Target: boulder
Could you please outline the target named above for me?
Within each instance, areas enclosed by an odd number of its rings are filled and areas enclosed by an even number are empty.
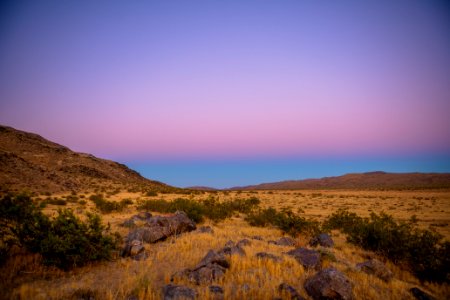
[[[281,237],[281,238],[275,241],[270,241],[267,243],[274,244],[280,246],[295,246],[296,243],[295,240],[289,237]]]
[[[230,266],[229,260],[222,254],[216,252],[211,249],[206,255],[194,268],[190,269],[186,269],[173,275],[171,279],[178,278],[187,277],[191,281],[197,284],[210,283],[215,280],[221,278],[224,274],[227,268],[231,267]]]
[[[323,233],[320,234],[313,238],[309,241],[309,245],[314,247],[318,245],[322,246],[323,247],[332,247],[334,246],[334,242],[329,234]]]
[[[196,229],[196,225],[193,221],[189,219],[185,213],[177,211],[174,215],[168,216],[155,216],[148,219],[146,223],[143,227],[137,228],[131,231],[128,235],[126,239],[127,244],[134,240],[141,240],[148,243],[153,243],[164,240],[168,237],[173,235],[191,231]]]
[[[351,282],[347,278],[344,274],[334,268],[328,268],[319,272],[310,278],[305,281],[304,287],[308,294],[315,300],[331,299],[335,299],[348,300],[353,299],[352,286]]]
[[[279,291],[281,292],[285,292],[290,295],[290,299],[295,300],[306,300],[305,298],[301,296],[295,288],[286,283],[281,283],[278,288]]]
[[[321,264],[321,256],[319,252],[314,250],[312,250],[305,248],[300,247],[300,248],[295,249],[288,252],[286,253],[289,255],[294,257],[303,267],[313,269],[319,269]]]
[[[222,254],[217,253],[213,250],[209,250],[205,257],[200,261],[194,269],[197,268],[208,265],[209,264],[217,264],[225,268],[229,268],[230,266],[229,260]]]
[[[121,256],[126,257],[130,256],[131,257],[136,260],[142,260],[146,259],[149,255],[145,252],[145,248],[141,240],[132,240],[131,242],[127,243],[123,249],[122,248]]]
[[[163,299],[166,300],[172,300],[191,299],[195,299],[197,296],[197,292],[189,287],[178,285],[169,284],[163,287]]]
[[[219,254],[226,255],[236,255],[245,256],[246,254],[244,250],[238,245],[233,242],[231,240],[227,242],[223,248],[218,251]]]
[[[410,291],[415,298],[419,300],[436,300],[436,298],[427,293],[416,287],[412,288],[411,287]]]
[[[282,258],[273,254],[268,253],[264,252],[260,252],[256,254],[256,257],[262,259],[266,259],[271,260],[275,262],[281,262],[282,260]]]
[[[125,221],[122,225],[122,226],[127,227],[135,227],[137,226],[136,222],[139,221],[143,222],[147,221],[152,217],[151,213],[147,212],[139,212],[139,213],[133,216],[129,219]]]
[[[208,264],[206,265],[201,267],[187,272],[187,277],[190,281],[195,283],[199,285],[205,283],[210,283],[220,278],[225,274],[226,268],[223,267],[217,264]]]
[[[386,282],[389,282],[393,277],[393,273],[381,262],[375,259],[373,259],[357,264],[356,267],[357,269],[369,274],[373,275],[381,279]]]

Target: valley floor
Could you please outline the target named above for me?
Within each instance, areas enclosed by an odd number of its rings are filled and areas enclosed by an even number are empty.
[[[304,288],[304,281],[317,271],[304,269],[295,259],[286,254],[294,246],[280,246],[268,242],[282,237],[283,233],[276,228],[251,226],[238,214],[217,224],[207,221],[200,226],[212,226],[213,234],[194,231],[171,237],[163,242],[145,245],[150,257],[143,261],[136,261],[129,258],[119,258],[114,261],[94,264],[66,272],[40,267],[34,258],[28,256],[25,267],[21,257],[15,262],[9,262],[10,281],[14,286],[11,297],[18,299],[92,299],[143,299],[161,299],[163,286],[169,283],[173,274],[184,269],[194,267],[210,249],[219,250],[230,240],[237,242],[243,239],[250,239],[250,244],[243,247],[246,256],[232,255],[230,267],[222,278],[212,284],[223,287],[225,299],[271,299],[275,298],[290,299],[288,294],[277,289],[282,282],[295,287],[304,298],[310,299]],[[326,190],[322,191],[269,191],[247,192],[219,192],[188,195],[163,194],[149,197],[142,194],[123,192],[108,195],[108,199],[115,201],[127,198],[134,202],[123,211],[102,215],[103,223],[109,223],[113,231],[117,231],[124,237],[130,230],[119,225],[137,212],[135,205],[139,199],[163,199],[170,200],[180,197],[199,199],[216,196],[220,200],[255,197],[260,198],[262,207],[287,208],[305,217],[321,220],[340,208],[346,208],[362,216],[367,216],[372,212],[387,212],[399,220],[406,220],[415,215],[421,227],[435,230],[450,240],[450,191],[350,191]],[[414,299],[409,289],[413,287],[419,287],[440,299],[449,299],[450,287],[445,284],[422,284],[406,270],[374,254],[347,243],[344,235],[337,231],[332,231],[335,247],[321,250],[326,253],[322,267],[332,266],[344,273],[352,281],[355,299]],[[357,264],[370,258],[379,258],[394,274],[394,279],[388,283],[355,269]],[[185,279],[178,279],[173,283],[193,287],[199,294],[198,299],[218,299],[207,289],[210,284],[196,285]],[[96,209],[89,200],[83,205],[75,202],[66,204],[80,215]],[[266,252],[283,258],[279,262],[268,259],[261,259],[254,256],[259,252]],[[296,247],[307,246],[309,238],[301,235],[295,239]],[[48,205],[44,211],[51,216],[60,206]],[[85,193],[83,198],[87,198],[92,193]],[[19,280],[12,279],[20,273]]]

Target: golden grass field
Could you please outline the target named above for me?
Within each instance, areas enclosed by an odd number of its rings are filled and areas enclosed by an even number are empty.
[[[195,231],[177,236],[156,244],[146,244],[146,248],[150,255],[146,261],[135,261],[128,258],[86,266],[66,273],[37,266],[35,258],[29,256],[25,262],[19,258],[14,262],[10,262],[11,274],[15,274],[15,269],[24,268],[22,278],[13,290],[13,298],[22,299],[75,299],[84,293],[94,295],[96,299],[126,299],[133,294],[140,299],[160,299],[162,286],[169,283],[171,275],[183,269],[195,266],[210,249],[220,249],[229,240],[237,241],[257,235],[261,236],[263,240],[251,240],[251,245],[243,247],[246,252],[246,257],[232,256],[231,266],[223,278],[214,283],[223,287],[225,299],[271,299],[275,297],[289,299],[288,294],[281,294],[277,289],[280,283],[285,282],[296,288],[302,296],[310,300],[303,287],[304,280],[315,272],[305,270],[292,258],[282,253],[289,251],[292,247],[279,246],[267,243],[284,235],[279,229],[251,227],[244,221],[242,216],[237,215],[232,218],[216,224],[206,221],[204,225],[211,225],[215,233],[200,233]],[[306,217],[321,220],[340,208],[346,208],[362,216],[367,216],[372,212],[387,212],[399,220],[406,220],[415,215],[419,221],[419,226],[435,230],[450,240],[450,190],[408,191],[373,191],[341,190],[303,191],[216,192],[212,194],[221,200],[256,196],[261,199],[261,207],[290,208]],[[385,262],[396,276],[389,284],[377,278],[355,270],[355,264],[377,256],[347,243],[343,234],[332,232],[336,246],[329,250],[336,257],[336,261],[328,260],[323,261],[325,266],[331,265],[344,272],[353,283],[353,291],[356,299],[414,299],[407,289],[417,286],[433,294],[439,299],[448,299],[450,295],[450,287],[445,284],[422,284],[408,272],[389,262]],[[120,192],[107,197],[111,200],[131,199],[134,203],[122,212],[102,215],[103,223],[109,223],[113,231],[118,231],[123,237],[130,230],[119,225],[136,213],[135,205],[138,199],[164,199],[169,200],[181,197],[190,197],[194,199],[201,199],[209,197],[210,193],[190,195],[163,194],[153,197],[146,197],[139,193]],[[196,288],[199,293],[199,299],[213,299],[208,290],[208,285],[196,286],[184,280],[174,282]],[[92,203],[88,200],[84,207],[77,203],[70,203],[65,207],[72,208],[79,215],[95,209]],[[262,251],[282,256],[283,262],[275,262],[256,258],[255,254]],[[297,246],[306,246],[309,238],[302,236],[296,238]],[[49,205],[43,210],[48,214],[54,214],[60,206]],[[85,193],[85,199],[91,194]]]

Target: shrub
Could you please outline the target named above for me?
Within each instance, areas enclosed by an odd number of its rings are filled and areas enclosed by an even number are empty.
[[[48,198],[44,201],[48,204],[54,205],[63,206],[67,205],[67,201],[63,199],[55,198]]]
[[[0,199],[1,244],[2,258],[6,257],[12,245],[24,247],[31,252],[41,254],[45,264],[53,265],[66,270],[76,266],[80,266],[92,261],[109,259],[113,250],[117,248],[118,236],[104,234],[105,227],[101,223],[100,217],[89,213],[86,223],[80,220],[69,210],[59,210],[56,219],[51,219],[45,215],[32,203],[30,198],[26,196],[15,196],[7,195]]]
[[[365,249],[373,251],[391,260],[395,263],[406,263],[414,274],[421,280],[441,282],[450,282],[449,272],[450,268],[450,242],[442,240],[442,236],[437,233],[431,231],[417,228],[416,221],[413,217],[409,222],[396,222],[393,217],[384,213],[377,214],[371,213],[370,218],[362,218],[345,210],[338,210],[329,217],[324,223],[324,228],[329,229],[338,229],[347,234],[347,240],[352,243],[360,246]]]
[[[111,201],[109,201],[103,198],[103,195],[99,194],[97,194],[89,197],[89,199],[93,201],[97,209],[101,211],[103,213],[110,213],[115,211],[117,212],[122,211],[124,207],[126,207],[129,203],[129,199],[125,199],[119,202]]]
[[[188,216],[190,218],[196,222],[202,222],[205,217],[217,222],[232,216],[233,212],[239,212],[246,213],[252,211],[259,203],[259,199],[255,198],[245,199],[237,199],[233,201],[229,201],[219,202],[215,197],[209,197],[208,199],[201,201],[197,201],[192,199],[178,198],[173,201],[167,201],[162,199],[141,201],[138,206],[138,209],[167,213],[172,213],[178,211],[184,211]]]
[[[158,193],[154,191],[147,191],[145,194],[145,196],[150,197],[158,196]]]
[[[270,225],[276,226],[284,232],[289,234],[295,236],[301,233],[311,234],[310,235],[318,233],[320,229],[319,223],[316,221],[308,220],[302,217],[295,214],[290,210],[277,211],[273,208],[266,208],[258,211],[254,213],[250,213],[246,218],[246,220],[250,225],[262,227]]]

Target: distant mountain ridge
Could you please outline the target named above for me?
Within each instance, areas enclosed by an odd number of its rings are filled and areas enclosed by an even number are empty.
[[[381,171],[361,173],[353,173],[332,177],[325,177],[317,179],[292,180],[254,185],[230,188],[230,190],[288,190],[311,189],[419,189],[442,188],[450,188],[450,173],[389,173]]]
[[[11,127],[0,125],[0,190],[9,191],[20,191],[24,190],[40,192],[55,192],[84,190],[107,184],[119,184],[156,190],[172,189],[172,187],[156,181],[148,180],[135,171],[130,169],[124,165],[113,161],[98,158],[90,154],[80,153],[75,152],[66,147],[50,141],[36,134],[17,130]]]

